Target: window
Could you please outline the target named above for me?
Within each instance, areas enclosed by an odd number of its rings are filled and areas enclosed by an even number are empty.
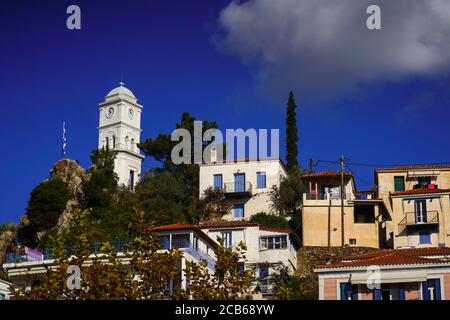
[[[418,184],[419,188],[427,188],[430,183],[431,185],[431,177],[418,177]]]
[[[116,147],[116,137],[117,136],[113,135],[112,140],[113,145],[112,148],[115,149]]]
[[[242,275],[244,275],[245,266],[244,263],[240,262],[238,264],[239,273]]]
[[[257,172],[257,188],[266,188],[266,172]]]
[[[404,191],[405,189],[405,181],[404,176],[395,176],[394,179],[394,191]]]
[[[244,218],[244,204],[234,204],[233,209],[233,217],[236,219],[240,219]]]
[[[130,170],[129,185],[130,190],[133,191],[134,191],[135,178],[135,174],[134,170]]]
[[[109,149],[110,145],[109,147],[109,137],[107,137],[105,138],[106,142],[106,149]]]
[[[269,236],[261,237],[260,242],[260,249],[263,250],[284,249],[288,248],[287,247],[287,237],[288,236],[285,235],[281,236]]]
[[[415,223],[426,223],[427,221],[427,212],[426,199],[419,199],[414,201]]]
[[[350,239],[349,240],[349,244],[352,245],[356,245],[357,242],[356,239],[352,238]]]
[[[431,244],[431,235],[429,231],[422,231],[424,232],[419,232],[419,243],[422,244]]]
[[[172,236],[172,248],[176,247],[177,248],[189,248],[190,246],[190,235],[188,234],[175,234],[173,235]]]
[[[214,189],[217,189],[222,190],[223,186],[223,178],[222,174],[216,174],[212,177],[214,177]]]
[[[198,250],[198,246],[199,240],[197,236],[194,236],[193,239],[193,246],[194,250]]]
[[[164,236],[160,236],[159,239],[162,249],[170,249],[170,236],[168,235]]]
[[[259,268],[259,277],[261,278],[265,278],[269,276],[269,267],[266,265],[260,265]]]
[[[374,223],[375,221],[375,213],[374,206],[372,205],[354,205],[354,222],[357,223]]]
[[[235,181],[234,182],[234,192],[245,192],[245,174],[243,173],[236,173],[234,176]]]
[[[225,248],[229,248],[232,247],[232,232],[226,231],[228,232],[222,232],[221,234],[224,241],[224,246]]]
[[[340,300],[358,300],[358,285],[354,284],[353,286],[351,283],[340,283]]]
[[[423,300],[441,300],[441,286],[440,279],[429,279],[429,280],[422,282],[422,294]]]
[[[0,294],[0,300],[6,300],[6,295],[4,294]]]

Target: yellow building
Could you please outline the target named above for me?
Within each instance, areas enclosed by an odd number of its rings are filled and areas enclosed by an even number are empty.
[[[376,169],[375,174],[375,181],[378,186],[378,198],[382,199],[392,217],[392,221],[387,224],[387,238],[395,248],[410,247],[434,247],[450,245],[450,166],[423,165],[419,166],[404,166],[385,169]]]
[[[302,179],[306,190],[303,195],[302,214],[303,246],[342,246],[342,230],[344,230],[344,245],[364,247],[382,248],[386,246],[386,221],[389,217],[383,201],[375,198],[375,192],[357,192],[353,176],[350,172],[344,173],[344,189],[341,194],[341,172],[327,171],[303,175]],[[342,217],[344,227],[342,228]]]

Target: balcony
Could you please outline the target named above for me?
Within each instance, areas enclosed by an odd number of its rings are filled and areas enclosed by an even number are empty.
[[[337,193],[305,193],[304,192],[303,197],[304,202],[309,201],[324,201],[337,200],[341,200],[341,194]],[[342,195],[343,199],[346,200],[352,200],[355,198],[353,194],[347,193],[343,194]]]
[[[251,196],[252,194],[252,184],[249,182],[232,182],[228,183],[224,183],[223,190],[226,195],[230,196],[234,196],[238,197],[243,196]]]
[[[400,221],[399,226],[407,227],[408,226],[433,226],[439,224],[439,216],[438,211],[429,211],[421,213],[411,212],[405,212],[405,214],[404,218]]]

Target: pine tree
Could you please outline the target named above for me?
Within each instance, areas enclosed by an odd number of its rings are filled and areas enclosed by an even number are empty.
[[[287,168],[289,173],[298,168],[298,159],[297,161],[298,153],[298,133],[296,119],[296,106],[294,96],[292,90],[289,94],[289,99],[287,104],[286,127],[286,152]]]

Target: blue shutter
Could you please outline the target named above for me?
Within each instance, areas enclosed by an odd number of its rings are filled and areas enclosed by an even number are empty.
[[[214,188],[216,189],[220,189],[220,191],[223,187],[223,181],[222,174],[215,174],[214,177]]]
[[[405,297],[405,286],[404,284],[400,284],[399,287],[399,300],[406,300]]]
[[[427,281],[425,281],[421,283],[422,291],[422,296],[423,300],[430,300],[429,292],[428,289],[428,285]]]
[[[259,274],[260,278],[264,278],[268,277],[269,273],[269,269],[268,266],[260,265],[259,270]]]
[[[430,244],[431,242],[431,236],[429,231],[424,231],[426,232],[420,232],[419,235],[419,243],[422,244]]]
[[[257,188],[266,188],[266,173],[264,172],[257,172]]]
[[[441,300],[441,292],[440,279],[434,279],[435,296],[435,300]]]
[[[234,218],[239,219],[244,218],[244,205],[242,204],[235,204],[233,210],[233,212]]]
[[[381,287],[380,289],[376,289],[376,287],[373,291],[373,300],[382,300]]]
[[[352,291],[352,300],[358,300],[358,285],[352,285],[351,289]]]
[[[348,283],[340,283],[340,300],[347,300],[347,289]]]
[[[235,174],[235,179],[234,192],[245,192],[245,174],[241,173],[237,173],[239,174]]]

